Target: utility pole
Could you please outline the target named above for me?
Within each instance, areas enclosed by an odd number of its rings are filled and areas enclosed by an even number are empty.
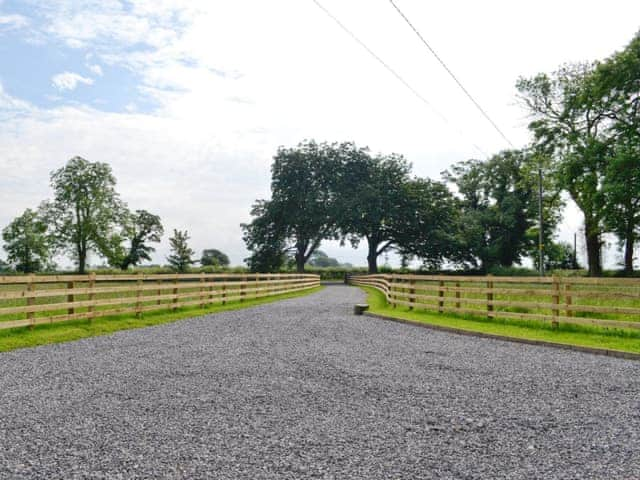
[[[538,250],[539,248],[539,273],[541,277],[544,276],[544,266],[543,243],[543,197],[542,174],[542,168],[539,162],[538,175],[538,185],[539,221]]]

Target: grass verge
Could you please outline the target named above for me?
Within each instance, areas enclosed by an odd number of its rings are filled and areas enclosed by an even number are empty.
[[[440,314],[418,309],[410,310],[406,307],[393,307],[388,305],[383,294],[377,290],[369,287],[360,287],[368,293],[369,312],[394,318],[416,321],[422,323],[508,337],[569,345],[636,353],[640,353],[640,331],[628,329],[616,329],[567,324],[560,323],[558,329],[553,329],[548,322],[501,319],[489,319],[484,317],[465,315]]]
[[[318,287],[308,290],[255,299],[249,299],[242,302],[238,301],[230,302],[226,305],[216,304],[206,308],[192,307],[186,307],[180,308],[175,311],[159,311],[144,313],[140,319],[130,314],[97,318],[90,323],[86,320],[80,320],[41,325],[37,326],[32,330],[24,327],[14,329],[0,330],[0,352],[41,345],[71,341],[83,338],[104,335],[121,330],[133,329],[173,322],[182,319],[203,315],[241,309],[291,298],[304,296],[318,291],[325,287]]]

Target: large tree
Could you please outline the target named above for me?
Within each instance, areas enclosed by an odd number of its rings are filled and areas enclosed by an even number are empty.
[[[74,157],[63,167],[51,174],[51,183],[54,193],[53,201],[44,203],[43,208],[48,222],[52,229],[55,245],[70,252],[76,262],[79,273],[85,273],[87,257],[90,250],[102,256],[101,247],[105,238],[111,238],[126,209],[115,189],[116,180],[109,165],[101,162],[90,162],[80,157]]]
[[[439,269],[446,260],[455,261],[459,259],[461,255],[457,233],[459,229],[459,204],[445,184],[427,179],[416,178],[409,181],[404,185],[405,195],[403,199],[403,214],[397,219],[401,222],[397,228],[396,239],[397,249],[402,257],[415,257],[421,260],[424,266],[431,269]]]
[[[334,146],[323,143],[319,144],[313,141],[306,141],[293,148],[279,148],[272,165],[271,199],[267,201],[261,200],[257,201],[252,210],[253,222],[243,225],[244,237],[248,248],[254,253],[249,264],[274,267],[280,262],[278,259],[290,252],[294,255],[297,272],[302,272],[306,263],[321,244],[322,240],[335,237],[336,228],[332,210],[334,206],[331,184],[333,172],[331,168]],[[263,262],[254,255],[265,255],[270,261]]]
[[[454,184],[460,197],[460,217],[458,234],[459,260],[478,267],[485,272],[496,266],[508,267],[520,263],[522,258],[530,251],[534,239],[531,231],[537,229],[538,203],[537,173],[536,168],[541,163],[535,155],[530,152],[518,150],[508,150],[495,155],[486,161],[470,160],[456,164],[448,171],[442,172],[445,179]],[[545,224],[545,237],[550,239],[559,216],[560,197],[547,180],[543,201]]]
[[[3,247],[7,253],[7,260],[18,271],[26,273],[36,272],[46,268],[50,260],[50,246],[47,234],[47,222],[36,212],[28,208],[19,216],[14,219],[2,232],[2,237],[5,243]]]
[[[281,221],[275,217],[274,209],[270,208],[270,202],[265,200],[258,200],[253,206],[251,212],[253,219],[250,223],[241,225],[243,232],[243,239],[251,255],[245,261],[251,271],[265,273],[276,272],[282,268],[286,260],[286,253],[288,249]]]
[[[633,259],[634,247],[640,232],[640,32],[634,38],[626,48],[614,54],[597,66],[593,75],[593,86],[604,100],[607,110],[607,133],[614,139],[611,160],[604,173],[603,188],[604,197],[603,206],[604,223],[609,230],[615,232],[624,246],[624,266],[626,274],[631,274],[633,270]]]
[[[396,154],[372,157],[367,151],[354,149],[351,154],[342,157],[339,169],[334,173],[338,204],[336,216],[343,239],[348,239],[355,248],[363,238],[367,243],[367,260],[369,273],[377,273],[378,269],[377,261],[379,256],[399,246],[403,234],[402,229],[405,222],[407,191],[405,187],[409,180],[410,164],[401,156]]]
[[[517,83],[520,96],[533,118],[529,126],[534,134],[538,150],[551,154],[555,160],[555,175],[560,186],[567,191],[584,216],[589,275],[599,275],[602,271],[601,257],[603,226],[603,201],[602,188],[604,175],[611,157],[611,140],[606,127],[609,120],[607,103],[593,75],[595,66],[591,64],[566,65],[551,75],[543,73],[531,78],[521,78]]]
[[[150,254],[156,250],[149,243],[159,243],[164,232],[160,217],[145,210],[137,210],[133,213],[127,212],[122,214],[122,224],[118,232],[114,233],[111,237],[100,243],[99,249],[108,259],[110,264],[123,270],[127,270],[131,266],[136,266],[145,260],[151,261]]]

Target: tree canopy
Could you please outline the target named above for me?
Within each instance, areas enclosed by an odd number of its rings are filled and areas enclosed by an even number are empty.
[[[49,265],[51,252],[47,223],[39,213],[30,209],[26,209],[23,214],[17,217],[7,226],[2,230],[2,237],[5,243],[4,248],[7,253],[7,260],[18,272],[31,273],[45,269]]]
[[[195,263],[193,256],[195,255],[195,251],[189,247],[188,242],[190,238],[187,231],[181,231],[174,228],[173,236],[169,239],[171,252],[167,259],[170,266],[179,273],[183,273],[187,272],[190,266]]]
[[[117,225],[121,223],[126,208],[115,189],[116,180],[109,165],[101,162],[90,162],[80,157],[74,157],[63,167],[51,174],[51,183],[54,193],[53,200],[42,205],[46,220],[51,229],[55,247],[68,251],[77,263],[79,273],[85,273],[88,253],[92,251],[97,254],[104,256],[104,239],[112,238]]]

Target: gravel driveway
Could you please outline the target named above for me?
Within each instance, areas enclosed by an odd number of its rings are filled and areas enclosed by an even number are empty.
[[[443,333],[350,314],[353,305],[365,297],[354,287],[331,286],[313,295],[247,309],[74,342],[0,354],[0,478],[70,479],[75,478],[170,478],[261,479],[265,478],[460,479],[583,479],[640,479],[640,362]]]

